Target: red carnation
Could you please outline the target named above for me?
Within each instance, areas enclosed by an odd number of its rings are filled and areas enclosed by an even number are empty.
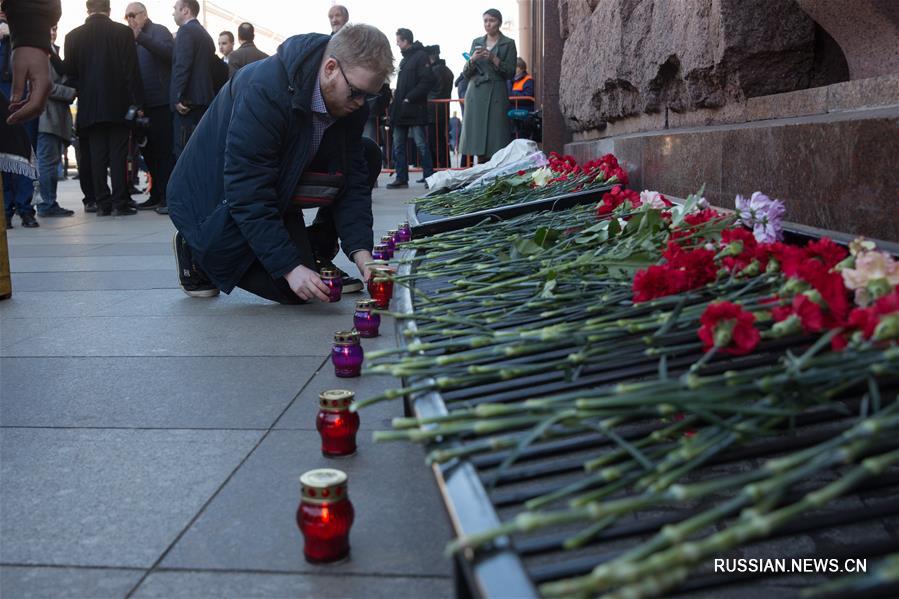
[[[705,351],[709,351],[713,347],[717,347],[721,351],[733,355],[744,355],[751,352],[758,344],[760,340],[760,333],[753,325],[755,317],[752,313],[744,310],[740,305],[729,302],[723,301],[708,304],[700,319],[701,326],[698,331],[698,336],[702,340]]]
[[[800,319],[802,328],[805,333],[813,333],[823,331],[825,318],[821,307],[804,294],[797,294],[794,298],[790,306],[780,306],[771,310],[775,321],[779,322],[794,314]]]
[[[726,245],[741,243],[741,249],[740,253],[734,256],[726,256],[723,260],[725,267],[730,271],[741,271],[750,265],[754,259],[757,259],[758,249],[758,244],[752,232],[744,228],[724,229],[721,234],[723,244]]]
[[[647,301],[679,292],[686,282],[686,277],[682,271],[672,270],[665,266],[659,265],[652,265],[646,269],[638,271],[634,277],[632,288],[633,292],[633,301],[637,303]]]
[[[848,256],[848,251],[843,247],[838,245],[826,236],[821,239],[808,243],[805,249],[810,258],[817,258],[826,266],[828,270],[832,268]]]

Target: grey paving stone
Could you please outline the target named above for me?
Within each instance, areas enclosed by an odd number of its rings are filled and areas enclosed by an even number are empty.
[[[18,565],[63,565],[149,568],[254,446],[263,433],[254,431],[215,431],[12,429],[0,429],[0,446],[3,456],[0,473],[0,562]]]
[[[168,267],[171,272],[175,273],[175,263],[172,253],[163,255],[143,255],[121,256],[109,255],[91,256],[43,257],[19,258],[11,263],[11,272],[43,272],[50,273],[127,271],[144,270],[164,270]]]
[[[15,261],[26,258],[82,256],[90,252],[90,250],[102,247],[102,245],[96,244],[67,244],[58,243],[54,244],[14,244],[9,246],[9,254],[11,259]]]
[[[148,270],[93,272],[55,272],[51,273],[13,272],[12,277],[13,294],[19,291],[55,291],[78,290],[105,290],[178,288],[177,274],[171,267],[163,270]]]
[[[452,562],[443,555],[443,549],[450,536],[448,523],[431,471],[424,465],[422,449],[408,444],[374,444],[368,434],[359,434],[359,453],[349,458],[332,461],[321,456],[319,436],[311,431],[272,431],[259,447],[165,558],[161,567],[239,570],[268,570],[341,575],[350,573],[389,576],[427,575],[449,576]],[[346,563],[326,567],[309,565],[302,557],[302,538],[295,521],[299,495],[298,477],[306,470],[331,466],[345,471],[349,478],[349,493],[357,514],[351,534],[352,557]]]
[[[169,241],[149,243],[142,241],[103,244],[95,246],[81,254],[85,256],[169,256],[174,267],[174,260],[171,239],[167,240]]]
[[[126,303],[117,305],[116,315],[127,316],[203,315],[212,316],[267,316],[285,318],[291,323],[298,319],[314,319],[318,317],[336,315],[342,319],[346,313],[351,315],[355,298],[362,298],[361,294],[347,295],[345,300],[333,305],[324,305],[317,303],[299,306],[281,305],[237,288],[230,294],[221,294],[213,300],[190,298],[177,288],[175,289],[143,290]]]
[[[269,428],[322,363],[322,358],[273,357],[207,358],[197,357],[107,358],[4,358],[0,359],[0,422],[6,426],[60,427],[209,428]]]
[[[230,597],[288,598],[286,597],[333,599],[355,598],[378,599],[435,599],[453,597],[452,581],[448,578],[423,577],[351,576],[329,574],[326,569],[322,575],[186,572],[168,571],[154,572],[140,586],[133,597],[140,598],[177,598],[192,599]]]
[[[123,597],[137,584],[145,570],[79,568],[0,566],[0,592],[5,597],[20,599],[44,599],[48,598],[61,599],[110,599]]]
[[[115,290],[93,291],[89,290],[73,291],[15,291],[12,297],[0,303],[0,323],[10,319],[53,318],[76,318],[108,315],[115,307],[115,313],[119,313],[119,304],[131,301],[140,296],[139,292],[132,290]],[[174,293],[174,290],[167,290],[160,293]]]
[[[358,400],[363,400],[374,396],[389,388],[396,388],[400,386],[400,380],[389,376],[378,376],[367,374],[357,378],[338,378],[334,373],[333,366],[329,360],[322,369],[317,372],[311,381],[277,424],[275,428],[296,429],[307,429],[314,428],[315,418],[318,411],[318,395],[322,390],[340,388],[354,391]],[[402,402],[397,400],[375,404],[360,411],[361,428],[367,430],[387,430],[391,428],[391,419],[403,412]],[[395,346],[393,331],[394,323],[390,317],[383,317],[380,337],[362,340],[364,350],[368,352]]]
[[[40,334],[53,328],[59,320],[42,318],[18,319],[4,319],[0,323],[0,355],[6,355],[9,348],[19,342]],[[11,301],[5,299],[3,303]]]
[[[325,356],[330,350],[337,316],[348,314],[352,307],[342,302],[337,304],[311,304],[307,306],[294,306],[292,310],[282,310],[267,316],[243,316],[238,306],[231,314],[226,312],[184,316],[116,316],[86,319],[55,319],[57,324],[49,331],[38,334],[11,346],[5,356],[211,356],[248,355]],[[218,298],[184,298],[187,302],[214,303]]]

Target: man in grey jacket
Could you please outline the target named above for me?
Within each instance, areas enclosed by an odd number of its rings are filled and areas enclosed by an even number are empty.
[[[74,211],[63,208],[57,203],[57,191],[61,154],[71,136],[73,126],[71,113],[69,107],[76,95],[76,89],[63,84],[64,77],[60,71],[62,66],[57,59],[59,48],[55,43],[58,28],[54,25],[50,32],[51,46],[51,64],[50,71],[52,86],[48,103],[40,118],[36,150],[38,165],[38,172],[41,201],[36,208],[39,217],[66,217],[74,215]]]

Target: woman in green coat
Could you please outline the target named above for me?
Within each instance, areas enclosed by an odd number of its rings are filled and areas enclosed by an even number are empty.
[[[486,35],[473,40],[469,58],[462,75],[469,80],[465,100],[460,147],[460,153],[479,157],[482,163],[487,160],[496,152],[511,142],[511,132],[507,114],[509,107],[507,81],[514,77],[517,55],[515,42],[501,33],[502,15],[497,9],[490,9],[483,14],[484,27]]]

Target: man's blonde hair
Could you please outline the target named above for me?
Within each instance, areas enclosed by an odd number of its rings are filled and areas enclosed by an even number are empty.
[[[364,69],[381,76],[386,81],[394,70],[392,49],[386,35],[375,27],[364,24],[347,24],[334,35],[329,42],[326,51],[326,56],[331,55],[337,58],[341,65],[346,68],[356,67]]]

